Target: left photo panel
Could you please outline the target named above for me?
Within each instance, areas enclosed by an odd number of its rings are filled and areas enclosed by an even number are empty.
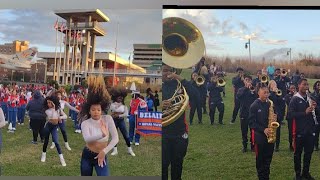
[[[86,10],[76,9],[50,9],[46,10],[34,9],[6,9],[0,10],[0,118],[0,176],[161,176],[161,122],[162,113],[160,107],[162,95],[162,9],[100,9]]]

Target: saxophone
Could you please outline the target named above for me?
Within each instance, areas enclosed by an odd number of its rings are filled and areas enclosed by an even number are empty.
[[[277,122],[277,118],[276,120],[274,110],[274,105],[273,100],[272,102],[269,98],[268,100],[270,103],[269,112],[268,121],[269,119],[268,123],[268,127],[270,130],[271,131],[269,136],[267,137],[268,141],[268,143],[275,143],[276,139],[276,132],[277,128],[281,125]]]

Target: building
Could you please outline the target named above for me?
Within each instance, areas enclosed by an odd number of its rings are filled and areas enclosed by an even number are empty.
[[[160,44],[134,44],[133,47],[134,47],[133,58],[133,63],[144,68],[147,68],[151,66],[154,61],[162,61],[162,48]]]
[[[6,43],[2,45],[0,45],[0,52],[1,54],[5,54],[9,55],[26,50],[29,48],[29,42],[27,41],[22,41],[16,40],[11,43]]]
[[[98,72],[110,72],[112,75],[114,68],[114,63],[115,65],[116,73],[126,72],[141,73],[146,73],[145,69],[134,64],[128,63],[130,62],[118,56],[115,59],[115,54],[108,52],[95,52],[95,60],[94,64],[93,69],[90,69],[89,74],[91,70]],[[47,62],[46,80],[49,81],[54,79],[53,74],[54,70],[55,54],[54,52],[39,52],[37,57],[42,58]],[[81,58],[79,53],[77,56],[77,62],[75,59],[70,61],[76,64],[73,69],[71,68],[72,73],[75,78],[75,84],[80,84],[85,77],[84,69],[82,68],[80,60]],[[116,77],[116,85],[121,85],[125,86],[129,83],[133,81],[140,83],[144,83],[144,77],[135,77],[123,76],[121,77]],[[60,81],[62,82],[63,71],[64,66],[63,64],[64,60],[64,56],[62,53],[61,58],[61,62],[62,62],[61,66]],[[111,75],[105,77],[105,82],[106,80],[107,85],[112,85],[113,76]],[[59,52],[56,58],[57,64],[60,62],[60,57]],[[60,83],[63,84],[65,83]]]

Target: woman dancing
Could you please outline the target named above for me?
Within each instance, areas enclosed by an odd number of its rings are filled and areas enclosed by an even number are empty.
[[[120,130],[127,145],[128,149],[128,153],[133,156],[135,156],[135,155],[130,144],[128,133],[127,128],[126,130],[125,118],[129,117],[128,116],[128,109],[125,105],[124,100],[127,95],[127,93],[125,89],[118,89],[112,88],[110,94],[111,94],[111,98],[113,102],[110,107],[111,113],[111,115],[113,118],[116,128]],[[112,151],[111,155],[117,155],[118,153],[117,149],[117,145],[113,148],[113,153]]]
[[[60,109],[60,105],[58,97],[54,96],[48,96],[50,97],[46,97],[44,104],[45,110],[45,112],[47,116],[47,122],[46,122],[44,130],[45,138],[43,146],[43,150],[41,160],[41,162],[45,162],[46,158],[46,150],[48,145],[49,139],[49,135],[52,134],[53,140],[56,146],[60,159],[62,166],[66,166],[66,165],[60,146],[58,142],[58,135],[57,133],[58,123],[67,118],[67,115]]]
[[[108,110],[110,103],[110,95],[106,89],[104,80],[102,76],[95,77],[91,75],[88,79],[89,92],[85,103],[82,107],[80,113],[80,121],[83,120],[81,126],[83,137],[86,143],[82,153],[81,164],[81,176],[92,176],[94,166],[96,171],[97,176],[109,176],[109,171],[106,154],[117,144],[119,140],[117,130],[113,121],[112,117],[109,115],[102,115],[102,112]],[[109,134],[111,134],[112,139],[108,144]]]

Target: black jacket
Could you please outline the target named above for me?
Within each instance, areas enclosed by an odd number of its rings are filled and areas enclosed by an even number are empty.
[[[253,78],[252,84],[255,88],[257,84],[261,82],[259,78],[258,77],[254,79]]]
[[[194,92],[193,92],[192,96],[194,97],[191,98],[189,97],[190,106],[194,107],[195,106],[199,105],[200,107],[201,101],[201,97],[204,95],[201,95],[201,91],[199,86],[197,85],[195,81],[191,80],[190,82],[193,87]],[[204,93],[203,91],[202,93]]]
[[[294,122],[295,120],[296,126],[296,134],[298,135],[302,135],[315,133],[315,125],[312,113],[306,114],[305,110],[306,112],[307,107],[309,107],[309,102],[302,98],[300,94],[298,92],[297,94],[293,96],[290,102],[289,107],[289,117],[293,119]]]
[[[237,77],[233,77],[232,82],[233,86],[235,91],[234,90],[235,94],[235,96],[237,92],[240,88],[244,87],[244,83],[241,79],[240,76],[235,76]]]
[[[283,115],[284,117],[285,109],[285,96],[283,93],[281,96],[277,96],[276,93],[271,91],[270,94],[269,99],[273,101],[275,109],[275,113],[281,115]]]
[[[293,96],[293,94],[289,93],[285,95],[285,101],[288,108],[289,108],[289,104]],[[290,114],[287,112],[286,118],[288,121],[289,117],[288,115]]]
[[[267,138],[264,132],[265,128],[268,128],[269,119],[268,121],[269,113],[270,102],[263,102],[259,99],[256,99],[252,104],[250,107],[249,114],[249,127],[253,129],[254,131],[254,139],[255,143],[260,144],[266,143],[267,142]]]
[[[222,102],[221,92],[223,92],[223,88],[219,86],[215,85],[217,84],[215,83],[210,82],[208,85],[209,97],[209,103],[214,102]]]
[[[162,127],[162,136],[165,137],[181,137],[184,133],[188,132],[188,126],[186,122],[185,111],[176,121],[169,125],[165,127]],[[170,99],[173,95],[177,87],[178,82],[175,80],[171,80],[167,81],[164,81],[162,87],[163,91],[162,92],[162,100],[166,100]],[[192,85],[191,82],[187,81],[185,79],[181,81],[182,86],[186,88],[187,93],[189,96],[190,101],[194,101],[194,98],[200,97],[196,95],[198,94],[196,90]]]
[[[33,99],[27,104],[26,109],[28,112],[30,119],[46,119],[46,116],[44,108],[44,99],[39,91],[35,91],[34,96],[33,94]]]
[[[202,85],[198,86],[194,80],[191,80],[191,83],[195,89],[196,89],[200,96],[200,97],[204,98],[202,97],[206,97],[206,91],[207,91],[206,87],[206,83],[205,83]]]
[[[281,91],[282,89],[282,93],[284,94],[287,94],[287,83],[288,83],[292,80],[288,77],[284,77],[278,76],[274,78],[276,79],[275,80],[277,84],[277,86]]]
[[[249,88],[243,87],[238,90],[237,97],[240,101],[240,118],[248,118],[249,114],[249,109],[252,103],[257,99],[257,95],[253,92],[250,91]]]

